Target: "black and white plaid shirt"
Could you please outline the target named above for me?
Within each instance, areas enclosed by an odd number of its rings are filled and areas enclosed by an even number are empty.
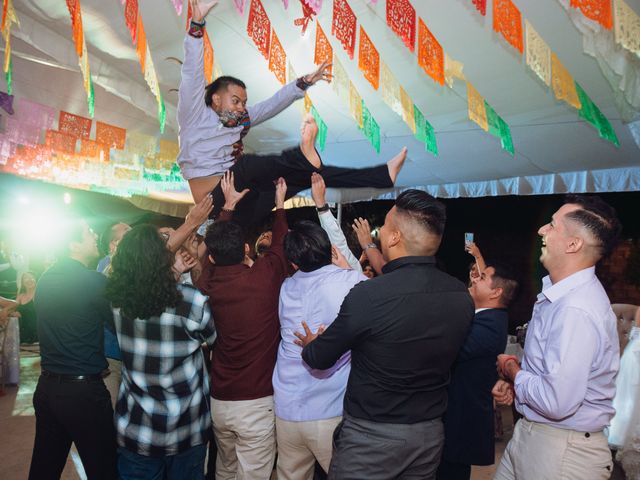
[[[211,345],[215,339],[216,333],[208,304],[208,298],[191,285],[177,285],[183,297],[177,308],[168,308],[158,317],[131,320],[122,316],[119,308],[114,310],[114,319],[123,360],[122,379],[115,414],[116,427],[119,445],[135,453],[146,456],[174,455],[206,442],[210,438],[211,424],[209,400],[209,382],[201,346],[203,342]]]

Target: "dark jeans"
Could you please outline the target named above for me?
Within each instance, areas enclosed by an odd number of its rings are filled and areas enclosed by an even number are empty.
[[[389,188],[393,186],[386,163],[375,167],[359,169],[324,166],[319,170],[314,168],[303,155],[299,146],[276,155],[243,155],[230,170],[234,175],[234,181],[237,192],[249,187],[250,191],[236,207],[233,220],[244,226],[259,224],[275,206],[275,188],[274,181],[281,177],[287,181],[287,199],[302,191],[311,187],[311,173],[318,172],[322,175],[327,187],[340,188],[356,188],[360,187]],[[224,197],[220,183],[212,192],[214,207],[210,217],[216,218],[224,204]]]
[[[118,469],[121,480],[160,480],[169,479],[200,480],[204,479],[204,466],[207,449],[206,443],[193,447],[173,456],[151,457],[143,456],[123,448],[118,448]]]
[[[64,468],[72,442],[75,444],[88,479],[117,479],[116,458],[116,440],[110,396],[102,380],[81,383],[67,382],[40,376],[33,398],[36,420],[36,432],[29,476],[30,480],[59,479]]]
[[[425,479],[434,480],[442,452],[444,441],[444,430],[441,418],[413,424],[399,424],[377,423],[356,418],[346,415],[334,432],[333,453],[328,475],[328,480],[356,480]]]
[[[458,463],[449,462],[444,459],[442,459],[437,471],[437,480],[469,480],[471,476],[471,465],[460,464]]]

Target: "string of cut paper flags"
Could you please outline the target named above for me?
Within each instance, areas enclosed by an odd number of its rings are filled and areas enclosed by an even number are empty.
[[[184,191],[186,185],[175,162],[178,151],[178,143],[126,129],[100,121],[95,121],[95,138],[90,138],[94,120],[89,118],[63,111],[22,98],[17,98],[15,112],[13,106],[14,96],[0,92],[0,107],[12,115],[6,118],[5,133],[0,134],[0,171],[70,186],[89,189],[124,196],[136,194],[146,194],[150,191]],[[57,129],[53,129],[56,117],[58,121]]]
[[[580,117],[595,127],[601,137],[619,147],[619,142],[614,130],[609,121],[600,110],[528,20],[524,18],[524,30],[522,16],[519,10],[511,0],[494,0],[493,17],[493,29],[498,33],[525,58],[526,64],[546,86],[550,86],[556,98],[577,109]],[[597,22],[603,27],[610,30],[615,26],[614,33],[615,42],[640,57],[640,17],[622,0],[570,0],[570,6],[579,9],[585,17]],[[481,15],[486,16],[486,0],[471,0]]]
[[[83,83],[87,96],[88,113],[92,119],[94,116],[95,101],[93,84],[90,73],[89,62],[83,28],[80,0],[66,0],[67,5],[71,18],[73,36],[76,52],[79,58],[79,63],[83,78]]]
[[[2,19],[1,18],[0,28],[5,44],[5,48],[3,66],[3,71],[5,75],[7,86],[7,92],[10,96],[12,93],[12,72],[11,49],[11,28],[14,23],[19,27],[19,22],[14,8],[12,0],[3,0]]]

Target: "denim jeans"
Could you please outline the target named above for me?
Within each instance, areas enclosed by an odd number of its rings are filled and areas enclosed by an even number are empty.
[[[207,448],[206,444],[202,444],[175,455],[158,457],[147,457],[130,451],[122,447],[118,448],[118,469],[121,480],[162,480],[167,479],[204,480],[204,465]]]

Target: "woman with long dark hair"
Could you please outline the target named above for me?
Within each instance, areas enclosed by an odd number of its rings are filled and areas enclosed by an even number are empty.
[[[135,227],[122,238],[112,262],[112,272],[107,284],[107,294],[114,308],[114,319],[123,359],[122,381],[116,406],[115,417],[119,448],[118,465],[120,478],[172,478],[203,479],[205,454],[211,428],[209,404],[209,383],[201,347],[202,343],[212,344],[216,336],[206,297],[191,285],[177,284],[177,279],[185,269],[182,254],[171,254],[155,227],[148,225]]]

